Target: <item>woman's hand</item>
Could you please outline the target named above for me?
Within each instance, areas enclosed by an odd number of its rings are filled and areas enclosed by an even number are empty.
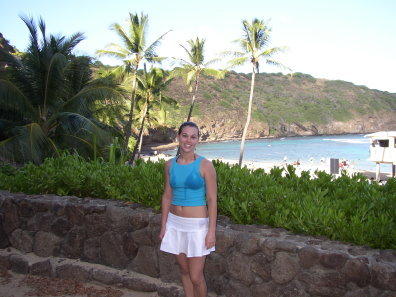
[[[161,230],[159,234],[159,239],[162,241],[163,238],[165,233],[165,228],[161,228]]]
[[[209,231],[206,236],[205,241],[205,245],[207,249],[209,249],[215,246],[216,240],[215,236],[215,232],[213,232]]]

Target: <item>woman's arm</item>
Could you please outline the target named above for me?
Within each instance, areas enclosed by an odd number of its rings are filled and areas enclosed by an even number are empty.
[[[172,189],[169,182],[169,170],[172,160],[170,159],[165,163],[164,182],[164,191],[162,196],[161,209],[161,230],[159,236],[159,237],[162,241],[162,239],[165,233],[166,224],[168,215],[170,210],[172,198]]]
[[[204,159],[202,163],[203,175],[205,180],[206,188],[206,197],[208,206],[209,220],[209,226],[208,233],[205,240],[205,244],[207,248],[212,248],[215,244],[215,239],[217,216],[217,181],[216,172],[212,162],[206,159]]]

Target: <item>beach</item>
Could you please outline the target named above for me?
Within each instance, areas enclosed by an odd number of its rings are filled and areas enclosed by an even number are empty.
[[[277,167],[284,169],[284,175],[286,174],[288,165],[293,166],[296,170],[296,174],[300,177],[301,172],[305,171],[310,172],[312,178],[315,178],[315,171],[323,171],[330,174],[330,163],[324,163],[319,165],[314,163],[302,163],[298,165],[293,163],[270,161],[255,162],[251,161],[244,161],[242,166],[253,170],[261,168],[268,174],[272,168]],[[352,176],[355,174],[360,173],[364,175],[369,179],[375,179],[376,175],[375,171],[358,169],[351,166],[347,166],[349,167],[340,168],[338,174],[335,174],[336,177],[340,175],[342,170],[348,175]],[[156,162],[162,159],[166,161],[174,157],[172,156],[166,155],[160,152],[156,155],[143,155],[140,157],[146,161],[151,160],[149,161]],[[224,163],[229,164],[229,166],[233,166],[238,164],[238,160],[227,159],[221,158],[206,158],[212,161],[214,160],[218,160]],[[380,181],[385,181],[392,177],[392,174],[389,172],[381,172],[379,178]]]
[[[370,155],[369,150],[369,139],[363,134],[346,134],[342,135],[329,135],[301,136],[274,138],[251,139],[246,141],[242,165],[252,169],[261,168],[268,172],[271,168],[276,167],[286,168],[290,164],[295,166],[297,175],[304,171],[308,171],[313,174],[316,170],[323,171],[330,173],[330,162],[334,165],[333,170],[336,163],[348,174],[361,173],[365,175],[369,178],[375,178],[376,164],[369,160]],[[220,160],[231,165],[239,163],[240,140],[226,140],[228,141],[200,142],[196,148],[196,153],[205,157],[211,160]],[[145,153],[143,157],[152,159],[161,158],[168,159],[176,154],[177,142],[163,144],[153,144],[145,147]],[[380,180],[385,180],[392,176],[392,168],[391,164],[380,164]]]

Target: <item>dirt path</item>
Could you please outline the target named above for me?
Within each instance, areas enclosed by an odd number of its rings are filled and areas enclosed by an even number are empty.
[[[0,270],[0,297],[22,297],[27,296],[31,297],[56,296],[64,297],[68,296],[79,297],[158,297],[157,293],[153,293],[139,292],[123,288],[119,288],[115,286],[107,286],[96,283],[84,283],[74,280],[70,280],[35,276],[18,274],[8,270]]]

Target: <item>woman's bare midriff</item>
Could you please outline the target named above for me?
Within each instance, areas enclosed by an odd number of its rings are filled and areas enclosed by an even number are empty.
[[[208,216],[207,206],[183,206],[171,205],[171,207],[170,212],[175,215],[182,217],[193,218],[207,218]]]

